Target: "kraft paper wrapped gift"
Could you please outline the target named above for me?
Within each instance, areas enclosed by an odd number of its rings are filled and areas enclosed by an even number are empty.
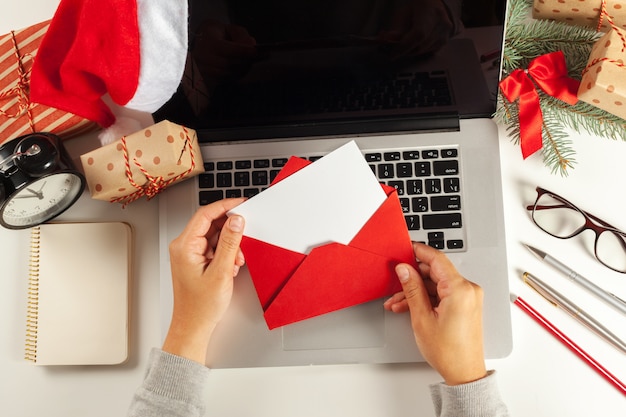
[[[197,175],[204,171],[202,157],[195,131],[167,121],[162,121],[145,129],[122,138],[117,141],[82,155],[81,160],[91,195],[94,199],[127,204],[144,196],[150,199],[171,185]]]
[[[602,16],[602,23],[599,29],[598,25],[601,14],[603,0],[534,0],[532,11],[533,18],[538,19],[545,19],[558,21],[578,26],[585,26],[605,32],[612,28],[606,16]],[[626,29],[626,0],[605,0],[605,10],[617,27]]]
[[[34,132],[52,132],[65,139],[71,137],[97,129],[98,124],[67,112],[50,107],[30,102],[29,93],[30,72],[40,44],[49,26],[50,21],[45,21],[29,27],[11,32],[0,36],[0,143]]]
[[[584,72],[578,92],[578,99],[593,105],[619,117],[626,119],[626,44],[626,31],[615,29],[610,31],[597,41],[593,46],[587,66]]]

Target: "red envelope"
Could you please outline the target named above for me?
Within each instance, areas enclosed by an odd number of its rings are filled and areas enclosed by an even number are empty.
[[[387,296],[402,290],[394,269],[398,263],[416,264],[410,237],[395,188],[383,185],[387,198],[348,245],[329,243],[314,248],[308,255],[292,251],[245,236],[241,244],[249,271],[263,309],[267,325],[271,329]],[[292,157],[278,175],[273,184],[287,177],[310,163],[303,159]]]

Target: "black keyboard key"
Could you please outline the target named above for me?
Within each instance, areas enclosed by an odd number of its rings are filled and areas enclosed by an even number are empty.
[[[446,196],[437,196],[431,198],[431,211],[457,211],[461,209],[461,200],[459,195],[448,195]]]
[[[254,168],[258,169],[269,168],[270,166],[270,160],[268,159],[262,159],[258,160],[254,160]]]
[[[380,164],[378,167],[378,178],[381,179],[387,179],[395,177],[394,172],[394,165],[392,164]]]
[[[222,162],[217,162],[217,170],[221,171],[226,170],[231,170],[233,169],[233,165],[232,161],[220,161]]]
[[[445,193],[456,193],[460,192],[460,179],[458,178],[444,178],[443,182],[444,190]]]
[[[212,190],[210,191],[200,191],[199,194],[199,204],[202,205],[207,205],[214,202],[221,200],[224,198],[224,194],[222,190]]]
[[[397,177],[402,178],[408,178],[413,176],[412,164],[410,163],[397,163],[396,166],[397,171],[396,173]]]
[[[456,240],[449,240],[445,243],[447,243],[447,248],[450,249],[462,249],[464,246],[463,240],[459,239],[454,239]]]
[[[443,160],[441,161],[433,161],[433,167],[434,175],[440,176],[457,175],[459,174],[459,168],[457,160]]]
[[[439,231],[437,232],[428,232],[427,236],[429,241],[434,240],[439,240],[443,241],[444,239],[444,233]]]
[[[420,221],[419,216],[415,215],[405,215],[405,220],[407,227],[408,230],[419,230],[420,228]]]
[[[280,168],[285,166],[288,160],[288,158],[279,158],[275,159],[272,159],[272,167],[276,168]]]
[[[429,240],[428,243],[428,245],[436,249],[442,250],[445,246],[445,244],[443,240]]]
[[[243,160],[239,161],[236,161],[235,164],[235,168],[241,170],[246,169],[250,169],[252,166],[252,162],[249,160]]]
[[[417,151],[407,151],[403,152],[403,158],[406,160],[416,160],[420,158],[420,154],[419,151],[415,150]]]
[[[431,150],[426,150],[422,151],[422,158],[425,159],[435,159],[439,157],[439,151],[435,149]]]
[[[314,162],[322,158],[324,156],[311,156],[310,158],[309,156],[309,161]]]
[[[461,213],[449,213],[447,214],[426,214],[422,216],[423,228],[426,230],[440,229],[461,228],[462,226]]]
[[[279,173],[281,171],[279,170],[271,170],[270,173],[270,183],[272,183],[275,179]]]
[[[231,173],[224,173],[222,172],[217,174],[216,183],[217,187],[222,188],[228,188],[232,187],[233,182]]]
[[[441,153],[442,158],[456,158],[458,155],[458,150],[456,149],[443,149],[442,148]]]
[[[401,196],[405,194],[405,190],[404,183],[403,181],[390,181],[386,184],[388,185],[395,188],[397,191],[398,196]]]
[[[425,190],[427,194],[436,194],[441,193],[442,190],[441,185],[441,180],[439,179],[426,179],[425,182]]]
[[[382,161],[382,155],[379,153],[368,153],[364,155],[364,156],[367,162],[378,162]]]
[[[268,172],[266,171],[253,171],[252,174],[252,185],[257,186],[262,186],[269,185],[269,179]]]
[[[416,162],[415,165],[415,176],[419,177],[430,176],[431,174],[431,166],[430,162]]]
[[[238,198],[242,196],[242,191],[239,189],[229,189],[231,190],[226,190],[225,194],[226,198]]]
[[[204,166],[205,171],[211,171],[215,170],[215,163],[213,162],[206,162],[205,161]]]
[[[421,180],[407,180],[407,194],[412,195],[423,194],[423,181]]]
[[[246,187],[250,185],[250,173],[246,171],[241,171],[239,172],[235,172],[234,177],[234,183],[236,187]]]
[[[210,173],[203,173],[198,176],[198,180],[199,188],[214,188],[215,184],[215,181],[214,174]]]
[[[410,200],[407,198],[401,198],[399,199],[401,206],[403,214],[404,213],[408,213],[411,211],[410,208]]]
[[[412,198],[412,206],[413,212],[421,213],[422,212],[427,212],[429,208],[428,198],[426,197],[416,197]]]
[[[260,193],[261,190],[257,188],[245,188],[243,192],[243,196],[247,198],[250,198]]]
[[[387,161],[398,161],[401,159],[401,155],[400,152],[388,152],[384,153],[384,160]]]

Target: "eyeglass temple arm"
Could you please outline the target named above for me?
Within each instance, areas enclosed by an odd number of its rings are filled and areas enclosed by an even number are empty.
[[[568,205],[563,204],[559,205],[553,205],[549,206],[541,205],[529,205],[525,208],[528,210],[543,210],[557,208],[571,208],[576,207]],[[588,212],[578,209],[590,218],[606,227],[619,231],[616,227],[608,223]]]

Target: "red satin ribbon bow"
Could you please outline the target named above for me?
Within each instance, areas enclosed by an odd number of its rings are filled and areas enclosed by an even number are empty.
[[[577,93],[580,81],[567,77],[567,70],[564,56],[561,50],[540,56],[531,61],[527,70],[517,69],[500,82],[500,89],[509,102],[513,102],[519,98],[519,112],[520,138],[522,153],[524,159],[542,148],[542,132],[543,118],[540,106],[539,96],[535,88],[535,84],[547,94],[571,105],[577,104]]]

